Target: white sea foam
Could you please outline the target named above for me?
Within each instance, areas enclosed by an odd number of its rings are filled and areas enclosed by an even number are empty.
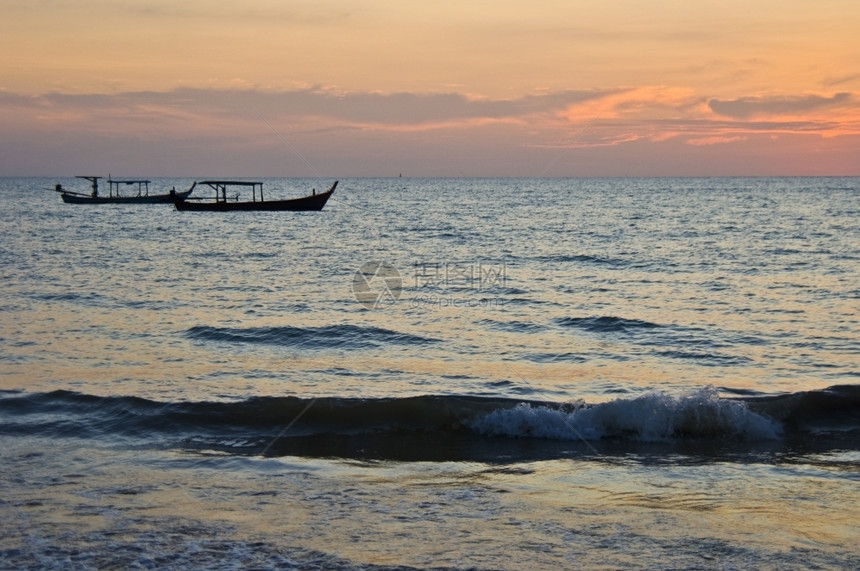
[[[720,398],[714,387],[708,386],[677,396],[659,392],[651,392],[632,399],[619,399],[592,406],[580,405],[568,410],[522,403],[513,408],[496,410],[472,423],[472,429],[483,434],[514,437],[528,437],[565,440],[598,440],[604,438],[630,438],[645,442],[657,442],[680,438],[726,438],[742,440],[771,440],[779,437],[782,429],[777,422],[751,411],[743,402]]]

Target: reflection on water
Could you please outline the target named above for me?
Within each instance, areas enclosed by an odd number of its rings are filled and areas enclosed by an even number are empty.
[[[857,231],[849,211],[839,210],[853,199],[850,185],[817,178],[818,188],[805,189],[791,179],[679,180],[349,180],[323,213],[199,215],[158,207],[70,207],[40,194],[33,199],[32,180],[11,179],[3,190],[13,206],[4,215],[5,326],[16,346],[4,357],[15,366],[4,374],[6,385],[32,387],[34,382],[76,381],[100,395],[106,378],[123,379],[109,389],[136,395],[144,384],[162,394],[184,378],[203,382],[182,388],[192,398],[210,398],[213,374],[220,394],[241,397],[261,376],[271,378],[283,393],[306,393],[309,379],[322,380],[321,370],[356,368],[358,374],[319,384],[322,395],[346,391],[370,395],[497,388],[501,380],[542,392],[606,400],[606,387],[679,389],[704,384],[769,391],[824,387],[856,376]],[[195,328],[334,328],[346,325],[438,340],[435,344],[351,347],[331,343],[317,353],[306,344],[222,343],[187,335]],[[401,275],[398,299],[369,310],[355,299],[354,275],[364,262],[382,259]],[[403,373],[382,385],[372,378],[380,361]],[[316,182],[274,179],[272,193]],[[574,324],[613,319],[604,329]],[[456,388],[437,379],[464,379]]]
[[[28,535],[36,552],[40,541],[55,542],[54,529],[64,529],[63,545],[94,546],[88,562],[138,564],[142,552],[153,561],[180,561],[209,566],[238,561],[246,565],[287,564],[283,557],[332,569],[372,564],[421,567],[482,566],[504,569],[584,566],[677,567],[748,566],[854,566],[857,520],[845,507],[859,501],[857,485],[848,486],[815,464],[799,464],[791,468],[763,464],[709,463],[676,464],[673,470],[631,458],[603,462],[545,461],[490,468],[480,463],[432,463],[408,464],[294,459],[227,459],[216,456],[164,458],[153,452],[79,451],[72,457],[55,444],[47,443],[34,456],[14,447],[6,457],[16,464],[23,481],[2,487],[6,503],[27,508],[15,511],[17,520],[1,523],[7,543]],[[37,473],[57,474],[48,488],[36,484]],[[52,458],[63,458],[66,465],[45,471]],[[106,540],[112,545],[109,553],[96,546]],[[51,552],[42,552],[44,563],[52,560]]]
[[[0,567],[206,567],[355,569],[375,565],[504,569],[617,567],[858,568],[858,420],[860,229],[856,223],[858,179],[818,179],[344,180],[323,213],[181,213],[164,206],[72,207],[40,189],[65,180],[0,180],[0,397],[3,452]],[[267,180],[267,196],[298,196],[319,180]],[[358,271],[384,262],[391,269],[380,282]],[[192,181],[169,181],[161,186],[186,188]]]

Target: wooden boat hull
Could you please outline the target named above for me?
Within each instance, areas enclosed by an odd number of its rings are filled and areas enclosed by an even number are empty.
[[[217,201],[199,201],[181,199],[175,202],[176,209],[182,211],[217,211],[221,212],[228,211],[321,211],[333,193],[338,183],[336,181],[328,191],[296,199],[256,201],[249,202]]]
[[[114,196],[99,196],[95,197],[79,194],[61,193],[61,198],[65,203],[74,204],[149,204],[156,203],[167,204],[174,203],[178,200],[183,200],[189,196],[191,190],[168,194],[141,196],[124,196],[120,197]]]

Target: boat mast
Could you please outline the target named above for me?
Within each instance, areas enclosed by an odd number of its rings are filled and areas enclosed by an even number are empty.
[[[98,197],[98,180],[102,178],[98,176],[75,176],[78,178],[88,180],[91,182],[92,193],[92,197]]]

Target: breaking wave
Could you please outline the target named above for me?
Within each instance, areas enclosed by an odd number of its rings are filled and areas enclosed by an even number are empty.
[[[726,398],[710,385],[678,396],[657,392],[595,404],[580,402],[558,403],[474,396],[421,396],[385,399],[260,397],[237,402],[159,402],[128,396],[104,397],[65,391],[26,394],[15,391],[0,392],[0,434],[57,438],[89,438],[162,447],[218,451],[222,453],[408,459],[514,460],[533,456],[548,457],[574,453],[611,453],[620,444],[626,453],[645,445],[694,445],[700,449],[741,449],[757,443],[793,447],[860,449],[860,384],[782,395]]]
[[[589,441],[610,438],[633,439],[644,442],[658,442],[681,438],[714,439],[775,440],[781,435],[781,425],[776,421],[751,410],[744,402],[720,398],[713,387],[706,387],[691,393],[677,397],[662,393],[650,393],[631,399],[619,399],[592,406],[581,403],[559,407],[521,403],[512,408],[496,410],[472,423],[473,428],[482,434],[567,440],[583,439]]]

